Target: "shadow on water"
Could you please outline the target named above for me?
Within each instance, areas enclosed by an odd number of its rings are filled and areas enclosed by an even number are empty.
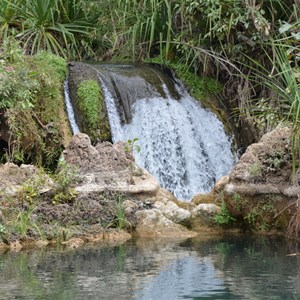
[[[183,241],[157,240],[147,240],[141,239],[129,241],[125,245],[110,247],[86,247],[79,249],[65,251],[58,249],[45,249],[31,252],[9,253],[0,254],[0,299],[300,299],[300,258],[285,256],[295,250],[295,246],[277,237],[223,237],[221,238],[190,239]]]

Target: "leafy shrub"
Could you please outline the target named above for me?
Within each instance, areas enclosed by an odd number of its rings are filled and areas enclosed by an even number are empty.
[[[55,204],[65,203],[74,200],[77,194],[73,188],[72,187],[72,186],[75,182],[77,173],[76,168],[72,165],[68,164],[62,157],[59,161],[56,173],[53,177],[53,179],[56,184],[55,194],[52,203]]]
[[[0,107],[4,116],[3,120],[7,123],[11,133],[11,137],[9,141],[9,151],[5,154],[6,160],[17,162],[25,162],[41,164],[50,167],[54,165],[62,150],[62,144],[64,140],[65,130],[63,126],[68,126],[65,116],[64,109],[64,99],[62,91],[63,82],[66,75],[66,62],[65,60],[50,53],[40,53],[36,56],[30,57],[25,56],[19,53],[18,43],[11,42],[9,47],[5,43],[0,46]],[[15,51],[18,55],[10,56]]]
[[[232,223],[236,221],[237,220],[233,217],[231,215],[227,207],[226,208],[226,204],[223,200],[221,207],[221,210],[214,218],[215,223],[219,225],[227,225]]]

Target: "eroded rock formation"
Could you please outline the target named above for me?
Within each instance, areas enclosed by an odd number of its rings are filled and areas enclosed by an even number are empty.
[[[224,199],[231,214],[238,220],[248,224],[256,229],[285,229],[288,225],[290,219],[296,208],[292,205],[297,199],[299,191],[299,177],[292,174],[291,139],[291,129],[286,127],[279,127],[274,130],[264,135],[260,141],[249,146],[229,176],[229,180],[224,187]]]
[[[78,175],[78,180],[75,189],[78,193],[99,193],[107,190],[124,194],[129,195],[133,194],[137,195],[141,194],[141,198],[150,197],[155,197],[159,187],[157,180],[145,170],[138,167],[134,162],[130,154],[125,151],[124,143],[121,142],[114,144],[107,142],[98,143],[95,147],[91,145],[90,139],[87,134],[79,133],[73,139],[68,147],[63,153],[63,157],[67,163],[74,166]]]

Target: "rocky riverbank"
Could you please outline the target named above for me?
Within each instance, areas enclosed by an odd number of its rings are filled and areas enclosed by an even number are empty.
[[[155,178],[145,170],[138,167],[130,153],[126,152],[124,143],[112,144],[108,142],[102,142],[93,147],[88,136],[80,133],[74,136],[69,145],[62,153],[61,160],[56,174],[50,176],[41,169],[31,165],[23,165],[19,166],[9,163],[0,166],[0,185],[1,190],[0,207],[0,236],[3,248],[19,249],[23,247],[30,247],[37,241],[47,241],[36,245],[57,243],[68,244],[75,247],[87,242],[128,239],[132,234],[142,237],[190,237],[198,235],[194,228],[202,224],[204,229],[214,230],[213,216],[220,210],[215,204],[206,205],[181,202],[174,197],[171,193],[161,188]],[[202,215],[203,220],[199,223]]]
[[[217,182],[212,192],[205,195],[195,195],[191,202],[184,202],[177,199],[169,192],[161,188],[155,178],[145,170],[138,167],[125,144],[121,142],[114,144],[102,142],[93,146],[88,135],[82,133],[75,135],[62,154],[57,172],[53,175],[46,174],[43,170],[31,165],[23,165],[19,166],[9,163],[0,166],[0,232],[1,248],[18,249],[46,244],[61,243],[73,248],[88,242],[124,241],[132,236],[147,237],[177,237],[186,238],[202,234],[219,233],[229,229],[250,230],[257,232],[279,232],[284,233],[288,230],[291,237],[298,237],[297,226],[291,222],[297,218],[298,182],[292,180],[292,162],[290,152],[290,128],[279,128],[264,136],[259,143],[251,145],[230,174]]]

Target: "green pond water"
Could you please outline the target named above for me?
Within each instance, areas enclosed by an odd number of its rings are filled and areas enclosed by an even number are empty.
[[[276,237],[221,237],[223,238],[189,239],[184,241],[156,240],[139,239],[130,241],[121,246],[87,246],[76,250],[47,249],[16,253],[10,252],[0,254],[0,299],[156,299],[161,300],[172,299],[300,299],[300,256],[286,256],[297,251],[298,244]]]

